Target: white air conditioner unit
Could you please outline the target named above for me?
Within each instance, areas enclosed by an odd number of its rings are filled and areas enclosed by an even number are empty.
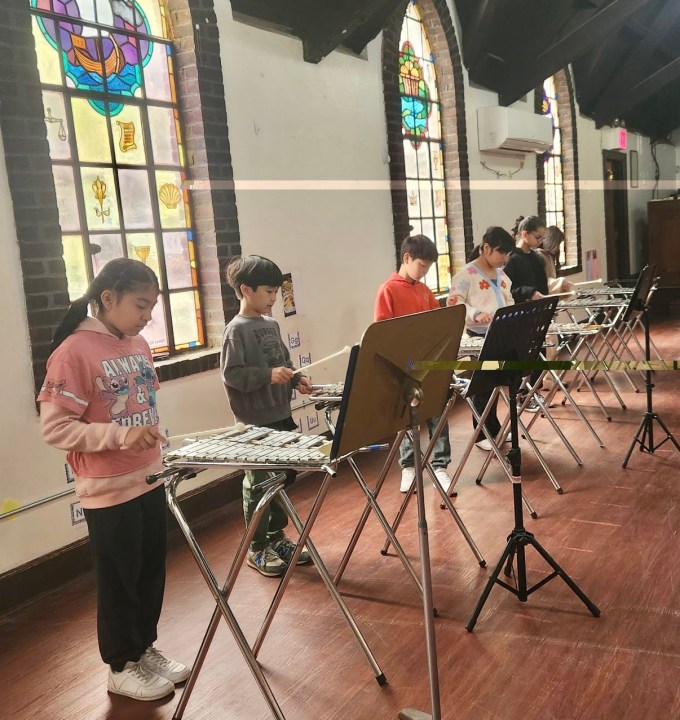
[[[544,153],[552,144],[552,123],[550,117],[527,112],[508,107],[498,106],[477,108],[479,150],[496,153],[501,152]]]

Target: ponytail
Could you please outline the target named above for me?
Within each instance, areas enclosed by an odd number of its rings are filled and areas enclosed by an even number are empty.
[[[106,290],[112,290],[120,295],[146,287],[151,286],[160,291],[158,279],[153,270],[140,261],[127,258],[118,258],[108,262],[94,279],[83,296],[72,303],[54,334],[50,352],[54,352],[65,339],[76,330],[78,326],[87,316],[88,307],[91,302],[98,308],[101,304],[101,295]]]
[[[87,296],[83,296],[72,303],[55,332],[50,350],[52,352],[70,335],[87,316],[88,306],[90,301]]]
[[[468,259],[469,263],[479,258],[484,244],[488,244],[491,249],[497,249],[502,253],[508,253],[515,249],[515,244],[513,238],[504,228],[497,226],[493,226],[488,228],[482,239],[482,242],[475,246]]]
[[[520,231],[520,226],[522,222],[525,218],[521,215],[516,219],[511,231],[512,238],[516,240],[518,235]]]
[[[513,239],[517,240],[521,235],[521,233],[525,231],[529,233],[545,227],[545,223],[543,219],[535,215],[526,217],[520,216],[517,218],[511,232]]]

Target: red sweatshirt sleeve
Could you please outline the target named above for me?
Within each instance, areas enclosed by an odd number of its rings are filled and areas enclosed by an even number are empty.
[[[374,321],[379,321],[393,318],[394,314],[391,294],[390,294],[384,284],[379,290],[376,297],[374,312]]]

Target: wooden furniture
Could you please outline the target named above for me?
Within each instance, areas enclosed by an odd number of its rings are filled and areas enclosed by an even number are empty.
[[[672,199],[648,201],[648,252],[647,263],[656,265],[660,279],[660,287],[680,287],[680,200]]]

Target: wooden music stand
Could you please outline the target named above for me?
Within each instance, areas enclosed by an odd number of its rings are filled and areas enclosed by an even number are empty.
[[[365,331],[354,367],[350,365],[331,455],[337,457],[409,428],[413,436],[423,601],[423,606],[433,720],[441,720],[441,716],[428,534],[423,491],[422,458],[420,443],[420,420],[439,415],[445,406],[450,384],[450,374],[446,373],[414,370],[413,360],[456,361],[465,319],[464,306],[453,306],[374,323]],[[403,720],[431,717],[417,710],[405,709],[399,715]]]

